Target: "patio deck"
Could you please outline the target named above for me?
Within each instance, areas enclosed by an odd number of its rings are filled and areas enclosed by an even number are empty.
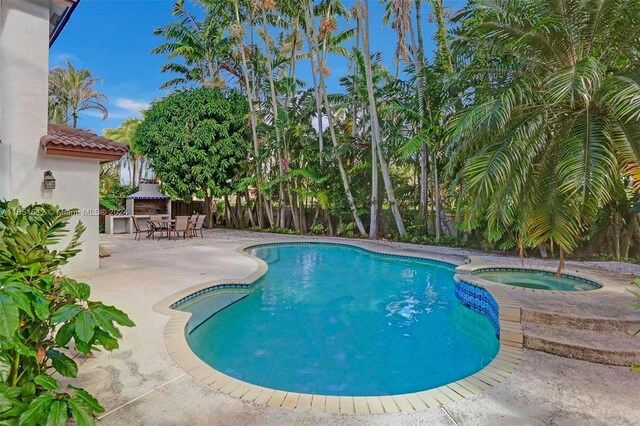
[[[112,251],[112,257],[103,259],[99,270],[77,276],[92,285],[92,297],[126,310],[138,326],[125,331],[120,350],[110,353],[96,353],[94,357],[83,359],[77,384],[94,393],[107,409],[100,422],[109,425],[292,424],[420,424],[424,423],[472,425],[479,424],[636,424],[640,411],[635,395],[640,394],[640,374],[630,372],[629,368],[604,365],[569,359],[525,349],[522,364],[506,381],[478,395],[442,407],[407,413],[371,415],[353,415],[299,412],[288,409],[251,404],[210,389],[187,374],[173,362],[165,347],[164,328],[170,318],[153,311],[152,306],[159,301],[196,284],[219,279],[241,280],[257,269],[255,261],[236,252],[237,248],[250,243],[298,240],[302,237],[235,231],[216,230],[207,232],[205,239],[135,242],[130,234],[105,237],[102,242]],[[409,254],[421,253],[462,263],[467,256],[480,254],[473,251],[382,242],[358,241],[361,246],[381,250],[393,250]],[[636,266],[623,264],[618,271],[602,273],[623,283],[631,280],[629,273],[640,272]],[[625,296],[620,291],[602,302],[615,307]],[[567,306],[560,295],[554,302],[554,310]],[[571,262],[569,266],[583,268],[591,265]],[[542,304],[549,295],[543,295],[534,305]],[[621,308],[625,317],[630,313]]]

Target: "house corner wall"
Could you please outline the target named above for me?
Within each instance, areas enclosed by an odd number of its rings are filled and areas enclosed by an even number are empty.
[[[67,209],[80,208],[80,216],[73,219],[71,227],[81,219],[87,229],[83,235],[82,251],[64,268],[64,272],[70,272],[98,268],[98,194],[99,160],[71,158],[46,155],[40,143],[40,138],[47,134],[48,112],[49,0],[0,0],[0,141],[0,197],[10,199],[16,198],[24,205],[35,202],[51,203]],[[56,189],[46,191],[43,186],[44,171],[52,171],[56,181]]]

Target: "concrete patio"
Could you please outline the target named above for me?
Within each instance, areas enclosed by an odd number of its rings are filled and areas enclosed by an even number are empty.
[[[302,237],[235,231],[215,230],[207,232],[205,239],[169,241],[134,240],[130,235],[109,236],[101,242],[113,252],[111,257],[102,259],[100,270],[75,276],[92,285],[92,297],[125,310],[138,325],[125,331],[120,350],[110,353],[97,353],[83,362],[77,384],[95,394],[107,410],[101,417],[102,424],[119,425],[305,424],[505,424],[637,424],[640,414],[636,396],[640,394],[640,374],[630,372],[628,367],[611,366],[570,359],[525,349],[521,367],[504,382],[476,396],[442,407],[409,413],[358,416],[303,413],[285,409],[254,405],[209,389],[188,375],[174,363],[166,350],[163,335],[169,317],[153,312],[152,305],[179,291],[204,282],[221,279],[238,280],[250,275],[257,267],[256,261],[235,252],[238,247],[252,243],[298,240]],[[473,251],[392,243],[359,241],[363,247],[401,250],[406,253],[450,258],[461,264],[467,256],[481,254]],[[640,273],[637,267],[611,263],[617,270],[599,272],[620,281],[621,288],[628,287],[632,273]],[[622,291],[610,302],[614,305],[625,298]],[[588,268],[600,266],[570,263],[570,267]],[[625,317],[633,312],[621,309]]]

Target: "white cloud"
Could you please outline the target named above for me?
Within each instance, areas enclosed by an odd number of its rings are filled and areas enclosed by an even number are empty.
[[[130,99],[124,98],[117,98],[115,101],[115,106],[132,114],[139,115],[140,111],[149,108],[149,102]]]
[[[81,63],[80,59],[76,56],[70,53],[59,53],[51,58],[51,64],[55,66],[66,66],[66,60],[70,61],[74,66],[78,67]]]
[[[79,114],[102,119],[103,117],[103,113],[97,110],[91,109],[87,110],[85,110],[79,111]]]
[[[109,111],[107,119],[126,119],[131,117],[132,113],[125,111]],[[97,110],[90,109],[92,110],[84,110],[79,112],[79,114],[96,118],[103,119],[103,113]]]

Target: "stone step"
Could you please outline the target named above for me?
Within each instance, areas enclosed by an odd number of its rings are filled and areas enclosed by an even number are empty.
[[[541,351],[569,358],[604,364],[613,365],[629,366],[640,361],[640,336],[634,336],[622,331],[600,331],[572,328],[560,325],[552,325],[523,322],[524,348]]]
[[[577,329],[605,332],[617,332],[634,333],[640,329],[640,318],[636,317],[606,317],[570,315],[554,312],[547,312],[530,309],[521,309],[521,318],[523,322]]]

